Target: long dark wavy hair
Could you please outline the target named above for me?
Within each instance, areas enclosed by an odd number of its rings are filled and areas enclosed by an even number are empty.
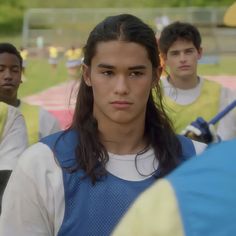
[[[93,114],[93,105],[94,101],[92,88],[87,86],[82,75],[72,125],[68,130],[77,130],[79,142],[75,150],[77,166],[71,170],[72,172],[81,169],[85,172],[85,175],[90,177],[93,183],[97,181],[102,177],[106,175],[106,171],[105,166],[109,159],[108,153],[106,149],[99,139],[98,123]],[[134,42],[141,45],[146,48],[150,60],[153,68],[153,74],[160,66],[159,54],[154,31],[149,26],[133,15],[127,14],[112,16],[108,17],[100,23],[91,31],[84,49],[84,62],[88,67],[91,66],[91,62],[96,53],[96,47],[99,42],[107,42],[113,40],[120,40],[128,42]],[[173,130],[172,125],[163,108],[161,90],[158,83],[154,90],[157,102],[155,103],[151,92],[147,103],[145,125],[145,138],[147,136],[148,144],[152,146],[159,163],[160,176],[164,176],[177,166],[178,162],[178,158],[182,152],[180,143]]]

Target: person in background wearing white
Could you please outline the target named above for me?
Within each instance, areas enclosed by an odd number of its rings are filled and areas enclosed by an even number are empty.
[[[201,46],[201,35],[197,28],[191,24],[177,21],[167,25],[162,31],[158,43],[161,57],[166,68],[167,77],[162,78],[162,86],[164,94],[164,102],[167,106],[166,110],[174,125],[176,132],[179,133],[186,134],[190,132],[195,134],[202,141],[207,143],[216,142],[217,140],[217,136],[224,140],[231,139],[236,136],[236,112],[232,111],[229,113],[214,126],[209,127],[208,122],[217,114],[232,102],[234,101],[235,97],[234,92],[224,87],[216,82],[205,79],[198,75],[197,69],[198,65],[198,61],[202,56],[203,50]]]
[[[28,146],[28,142],[27,133],[23,117],[17,109],[2,102],[0,102],[0,213],[1,211],[1,203],[2,195],[4,191],[6,185],[12,171],[15,166],[20,155]]]
[[[37,142],[42,138],[48,135],[56,132],[60,130],[59,122],[55,117],[46,110],[41,107],[25,103],[21,101],[18,97],[18,91],[19,87],[22,82],[21,78],[22,74],[22,58],[19,52],[16,47],[9,43],[0,43],[0,101],[4,102],[15,107],[19,109],[24,117],[26,124],[28,136],[29,143],[30,145]]]

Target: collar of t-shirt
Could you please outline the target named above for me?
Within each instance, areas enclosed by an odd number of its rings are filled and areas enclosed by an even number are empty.
[[[203,79],[199,77],[199,82],[195,88],[189,89],[183,90],[185,89],[180,89],[175,87],[171,84],[169,82],[166,78],[162,78],[162,85],[164,92],[165,95],[168,96],[177,103],[181,105],[187,105],[195,101],[199,96],[200,95],[203,82]]]
[[[108,153],[109,155],[109,160],[106,166],[107,171],[113,175],[122,179],[124,179],[130,181],[140,181],[150,177],[157,168],[158,166],[158,162],[156,158],[155,157],[153,148],[149,148],[147,151],[137,156],[136,154],[120,155],[119,155],[112,153]]]

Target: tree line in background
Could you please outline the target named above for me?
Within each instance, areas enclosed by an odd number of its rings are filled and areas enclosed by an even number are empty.
[[[0,0],[0,6],[1,4],[0,13],[0,36],[7,35],[14,35],[18,34],[22,32],[22,28],[24,12],[29,8],[111,8],[116,7],[123,8],[130,7],[137,8],[144,7],[148,8],[153,7],[187,7],[194,6],[198,7],[213,6],[217,7],[220,6],[230,6],[236,0],[171,0],[166,1],[160,0],[118,0],[114,1],[106,0],[91,0],[87,1],[81,0],[73,1],[75,0],[53,0],[49,1],[35,0]]]

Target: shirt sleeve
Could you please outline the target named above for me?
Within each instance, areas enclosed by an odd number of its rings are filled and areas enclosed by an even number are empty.
[[[221,138],[223,140],[228,140],[233,138],[236,137],[236,108],[234,108],[228,113],[218,122],[217,127],[217,133]],[[236,99],[236,96],[234,91],[224,87],[222,87],[221,95],[220,100],[220,107],[219,112],[223,110],[225,108]]]
[[[50,149],[45,144],[37,143],[28,148],[21,156],[18,163],[11,176],[3,196],[2,207],[2,213],[0,219],[0,235],[15,236],[53,236],[57,234],[64,216],[64,197],[62,173],[60,168],[57,165]]]
[[[23,116],[20,113],[17,109],[9,105],[7,121],[5,125],[2,137],[0,144],[0,170],[12,170],[16,164],[19,156],[26,149],[28,145],[28,142],[27,133]]]

